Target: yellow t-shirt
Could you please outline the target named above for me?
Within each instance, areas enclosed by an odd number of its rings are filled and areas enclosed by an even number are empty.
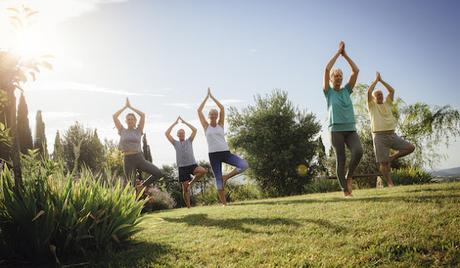
[[[370,115],[372,132],[376,132],[385,131],[395,130],[396,124],[396,120],[392,113],[392,104],[393,106],[392,99],[386,98],[385,102],[381,104],[377,104],[374,99],[368,103],[368,110]]]

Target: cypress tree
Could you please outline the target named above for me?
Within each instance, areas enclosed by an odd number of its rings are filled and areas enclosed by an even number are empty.
[[[27,153],[29,149],[33,149],[33,142],[31,130],[29,124],[28,113],[28,109],[27,104],[25,98],[23,94],[21,94],[19,101],[18,108],[17,125],[18,131],[18,135],[20,147],[20,152],[23,154],[27,154]]]
[[[63,159],[64,159],[64,155],[63,151],[62,140],[61,140],[59,131],[56,132],[56,133],[54,145],[53,156],[53,160],[57,161]]]
[[[47,142],[45,132],[45,125],[42,118],[42,112],[38,109],[36,116],[36,128],[35,135],[34,148],[39,150],[39,151],[42,156],[46,156],[48,155],[47,146]]]
[[[143,151],[144,157],[147,161],[152,162],[152,157],[150,149],[150,147],[147,142],[146,135],[145,133],[143,136]]]

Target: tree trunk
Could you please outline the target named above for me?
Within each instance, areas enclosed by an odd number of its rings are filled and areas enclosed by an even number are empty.
[[[7,127],[9,128],[12,141],[10,149],[13,166],[15,185],[19,190],[22,186],[22,174],[20,160],[20,156],[19,152],[20,148],[19,141],[17,133],[16,106],[16,98],[14,94],[14,90],[15,90],[14,86],[9,86],[7,90],[7,105],[6,109],[7,117],[6,115],[7,121]]]

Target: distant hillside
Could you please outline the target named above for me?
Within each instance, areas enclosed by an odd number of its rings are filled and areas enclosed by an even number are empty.
[[[445,169],[436,171],[432,171],[431,174],[435,176],[460,176],[460,167],[454,167],[456,168]]]

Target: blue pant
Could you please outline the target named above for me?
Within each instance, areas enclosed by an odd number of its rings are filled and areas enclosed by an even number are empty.
[[[248,168],[248,163],[243,159],[233,154],[228,151],[217,152],[209,153],[209,157],[211,166],[215,176],[216,182],[216,186],[218,190],[223,190],[224,188],[222,177],[222,163],[226,163],[235,167],[240,174],[242,172]]]

